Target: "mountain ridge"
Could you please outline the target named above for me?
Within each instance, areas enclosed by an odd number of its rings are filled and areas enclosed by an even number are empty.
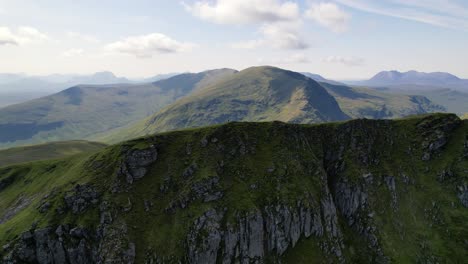
[[[211,81],[216,81],[224,75],[232,74],[232,70],[216,70],[193,74],[183,74],[148,84],[95,85],[77,85],[50,96],[37,99],[21,104],[13,105],[0,109],[0,148],[10,147],[14,145],[20,145],[39,143],[47,141],[54,141],[76,139],[83,139],[96,133],[100,133],[123,126],[152,114],[159,109],[198,88],[198,85],[204,85]]]
[[[163,131],[209,125],[231,121],[271,121],[276,120],[290,122],[314,123],[329,121],[336,121],[353,118],[392,118],[445,110],[421,96],[389,95],[362,88],[352,88],[347,86],[316,82],[302,74],[273,67],[252,67],[232,75],[229,79],[225,79],[223,83],[215,83],[211,86],[177,101],[156,113],[153,116],[117,131],[113,131],[109,134],[90,139],[113,143],[130,138]],[[321,116],[322,110],[328,111],[334,108],[341,116],[326,119]],[[328,106],[320,108],[320,103],[329,100],[331,102]],[[310,93],[317,90],[316,94]],[[270,79],[276,80],[270,83]]]
[[[372,86],[403,86],[412,85],[416,87],[415,85],[423,86],[419,89],[431,89],[431,87],[461,89],[467,91],[468,89],[468,79],[462,79],[452,74],[445,72],[419,72],[414,70],[403,72],[393,70],[391,71],[381,71],[368,80],[353,82],[349,84],[367,85]]]
[[[462,262],[467,256],[465,239],[468,234],[468,190],[466,186],[468,159],[468,123],[451,114],[431,114],[396,120],[361,120],[313,125],[286,124],[281,122],[255,123],[237,122],[209,127],[153,135],[108,147],[96,154],[57,161],[43,162],[0,168],[0,228],[1,256],[5,264],[20,262],[45,262],[48,258],[59,262],[88,261],[109,261],[129,263],[159,262],[214,263],[221,259],[225,264],[241,261],[280,261],[284,263],[310,263],[316,261],[367,263],[378,262],[423,262],[427,260]]]
[[[276,120],[290,122],[313,122],[336,121],[350,119],[341,110],[335,100],[319,84],[299,73],[268,66],[248,68],[231,76],[220,83],[216,83],[178,101],[145,120],[143,131],[150,133],[166,131],[176,129],[210,125],[231,121],[269,121]]]

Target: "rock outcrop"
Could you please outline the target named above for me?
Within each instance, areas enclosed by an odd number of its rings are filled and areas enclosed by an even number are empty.
[[[10,254],[6,256],[3,260],[5,264],[22,263],[36,263],[40,264],[59,263],[82,264],[89,264],[97,262],[97,252],[93,249],[93,245],[94,238],[88,230],[78,227],[71,228],[67,225],[61,225],[56,228],[49,227],[23,232],[15,245],[11,245]]]
[[[147,167],[151,164],[156,161],[157,157],[157,150],[155,144],[148,147],[150,148],[142,149],[134,149],[128,150],[125,154],[119,170],[118,171],[119,175],[124,176],[128,184],[132,184],[136,180],[143,178],[147,172]]]
[[[279,257],[283,255],[287,249],[295,246],[299,239],[314,236],[318,238],[324,238],[331,254],[338,259],[342,257],[342,248],[341,235],[337,223],[337,213],[330,196],[321,202],[321,206],[315,208],[299,200],[295,205],[271,205],[244,215],[237,215],[224,225],[226,214],[223,210],[211,209],[195,220],[192,228],[187,237],[187,249],[190,263],[217,263],[218,259],[225,263],[262,263],[265,256],[274,256]]]
[[[111,156],[93,156],[88,164],[106,164],[106,166],[84,168],[89,184],[80,181],[54,186],[34,198],[23,194],[11,202],[29,199],[26,205],[9,208],[19,208],[2,221],[10,227],[4,234],[9,237],[1,252],[3,263],[152,263],[281,263],[290,261],[291,255],[298,252],[306,257],[322,258],[327,263],[343,263],[444,262],[445,258],[464,259],[466,245],[465,211],[468,207],[467,162],[460,154],[466,153],[466,140],[460,132],[461,122],[451,115],[436,115],[417,119],[408,119],[396,125],[394,120],[356,120],[341,124],[310,126],[293,125],[277,122],[268,125],[238,123],[196,131],[183,131],[146,138],[119,145]],[[30,207],[34,207],[32,226],[29,231],[15,233],[11,220]],[[9,175],[3,178],[1,193],[16,185],[21,187],[28,182],[11,180]],[[427,236],[428,231],[439,238],[436,244]]]

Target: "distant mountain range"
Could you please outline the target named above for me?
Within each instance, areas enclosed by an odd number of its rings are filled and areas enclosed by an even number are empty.
[[[98,72],[90,75],[72,75],[56,74],[44,76],[30,76],[23,74],[0,74],[0,107],[23,102],[55,93],[63,90],[67,88],[81,84],[89,84],[94,85],[103,84],[130,83],[131,81],[125,78],[117,77],[112,72]]]
[[[56,74],[41,76],[31,76],[24,74],[0,74],[0,107],[2,107],[27,101],[56,93],[70,87],[78,85],[99,85],[141,83],[147,83],[154,82],[178,75],[177,73],[156,75],[148,78],[134,79],[130,79],[122,77],[118,77],[111,72],[107,71],[103,71],[88,75],[66,74]]]
[[[305,76],[314,80],[318,82],[323,82],[336,85],[342,85],[345,83],[335,81],[333,80],[327,79],[322,76],[321,75],[308,72],[301,72],[301,74],[305,75]]]
[[[398,94],[418,95],[426,97],[432,101],[445,107],[447,111],[459,114],[468,112],[468,80],[460,78],[449,73],[441,72],[437,72],[427,73],[415,71],[402,72],[396,71],[381,71],[369,80],[346,82],[351,85],[371,87],[382,92]]]
[[[60,140],[81,139],[132,123],[150,115],[167,105],[195,90],[216,80],[225,74],[233,74],[234,70],[215,70],[194,74],[181,74],[172,78],[152,83],[142,84],[90,85],[78,85],[55,94],[0,109],[0,146],[6,147]]]
[[[420,72],[412,70],[407,72],[391,71],[384,71],[380,72],[370,79],[362,81],[348,82],[350,84],[372,86],[407,87],[413,89],[422,89],[426,90],[440,88],[446,88],[459,89],[468,91],[468,80],[460,78],[449,73],[443,72],[432,72],[430,73]]]
[[[219,69],[196,73],[185,73],[155,82],[141,84],[127,83],[100,85],[78,85],[48,96],[0,109],[0,148],[62,140],[85,139],[107,142],[114,142],[157,132],[216,124],[232,121],[272,121],[276,120],[293,123],[315,123],[344,120],[354,118],[392,118],[437,111],[446,110],[422,96],[394,94],[363,88],[355,88],[330,81],[318,75],[312,75],[318,82],[302,74],[273,67],[250,67],[240,72],[230,69]],[[109,74],[101,74],[94,80],[121,80]],[[54,76],[53,80],[60,80],[59,76]]]

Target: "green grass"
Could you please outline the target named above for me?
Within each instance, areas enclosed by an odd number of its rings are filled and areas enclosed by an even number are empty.
[[[401,118],[409,115],[422,114],[429,112],[440,112],[444,109],[432,102],[427,100],[423,96],[407,95],[402,92],[400,93],[387,93],[368,88],[360,87],[352,87],[341,85],[334,85],[327,83],[321,83],[327,90],[337,101],[344,112],[352,118],[369,118],[373,119],[384,118]]]
[[[307,78],[301,74],[272,67],[252,67],[235,74],[228,78],[208,86],[197,92],[181,99],[144,120],[100,138],[106,142],[117,142],[121,140],[153,133],[185,128],[198,127],[225,123],[231,121],[279,121],[297,123],[316,123],[349,119],[346,115],[342,112],[335,100],[318,83]]]
[[[146,119],[135,122],[123,128],[114,130],[90,139],[106,142],[114,143],[131,138],[159,132],[224,123],[231,121],[246,121],[250,122],[279,121],[294,123],[318,123],[343,120],[353,118],[398,118],[411,115],[444,110],[423,97],[384,93],[369,89],[323,83],[319,85],[300,74],[272,67],[251,67],[221,81],[208,86],[189,96],[185,97],[162,109]]]
[[[421,116],[413,116],[395,121],[385,120],[361,120],[313,125],[297,125],[278,122],[254,123],[236,122],[197,129],[189,129],[143,137],[105,148],[97,153],[76,155],[62,160],[36,162],[0,168],[0,182],[12,179],[7,187],[0,190],[0,212],[5,212],[20,200],[26,198],[32,202],[0,226],[0,245],[10,241],[36,221],[41,226],[69,223],[95,228],[100,219],[97,206],[78,216],[68,213],[59,216],[53,209],[63,204],[63,195],[77,183],[90,183],[100,191],[116,213],[115,220],[127,223],[129,240],[136,244],[137,263],[144,261],[145,251],[149,247],[161,257],[185,255],[185,239],[194,220],[210,208],[227,211],[222,224],[236,224],[236,217],[277,203],[293,206],[299,201],[308,201],[307,206],[319,212],[324,186],[328,184],[333,192],[333,181],[343,179],[356,186],[366,186],[369,206],[364,213],[374,212],[373,220],[383,253],[396,263],[413,263],[424,260],[432,254],[439,258],[439,262],[462,262],[467,257],[466,246],[468,210],[461,205],[457,197],[457,186],[468,180],[468,159],[462,158],[468,129],[467,121],[449,134],[448,144],[429,161],[421,161],[422,153],[423,132],[432,132],[442,124],[455,120],[453,115],[434,114]],[[127,192],[112,193],[112,187],[119,179],[116,172],[125,149],[147,149],[151,144],[156,146],[159,155],[145,177],[128,186]],[[339,214],[339,224],[345,244],[344,257],[351,262],[372,262],[375,252],[369,248],[366,240]],[[313,236],[307,239],[302,238],[295,248],[290,248],[283,257],[285,263],[319,263],[329,257],[318,246],[327,239]],[[184,210],[177,206],[172,214],[165,211],[171,203],[193,197],[192,185],[215,176],[220,177],[220,189],[224,194],[222,199],[206,203],[196,198]],[[333,172],[326,162],[327,152],[339,153],[342,148],[342,170]],[[43,215],[36,209],[44,196],[54,190],[57,194],[51,198],[52,209]],[[392,209],[392,193],[382,179],[387,176],[394,176],[396,184],[397,210]],[[437,175],[449,166],[456,176],[443,182],[437,181]],[[193,176],[185,178],[181,175],[190,164],[196,164],[197,168]],[[434,201],[441,222],[434,222],[428,215],[433,209]],[[374,184],[364,185],[363,174],[373,173]],[[149,212],[145,211],[144,201],[151,201],[153,205]],[[133,208],[127,212],[122,211],[129,199]],[[411,182],[404,183],[403,174],[408,176]],[[205,146],[201,145],[205,138],[209,143]],[[162,186],[167,186],[167,191],[161,192]]]
[[[234,73],[234,70],[221,69],[194,74],[183,74],[153,83],[145,84],[105,85],[98,86],[90,85],[77,86],[49,96],[10,106],[0,109],[0,148],[4,148],[48,142],[88,138],[94,135],[98,135],[117,128],[123,127],[143,118],[147,117],[167,105],[199,88],[212,82],[216,82]]]
[[[77,140],[75,141],[67,141],[46,143],[37,145],[27,146],[0,150],[0,167],[16,164],[29,162],[41,160],[58,159],[82,153],[91,152],[95,152],[105,147],[106,145],[102,143]]]

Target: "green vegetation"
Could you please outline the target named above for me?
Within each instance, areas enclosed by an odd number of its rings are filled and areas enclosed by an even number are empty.
[[[86,85],[76,86],[53,95],[0,109],[0,148],[62,140],[82,139],[120,127],[126,126],[131,123],[149,116],[163,107],[188,94],[200,87],[219,80],[236,72],[228,69],[222,69],[194,74],[183,74],[153,83],[132,85],[104,85],[98,86]]]
[[[225,123],[231,121],[280,121],[292,123],[317,123],[343,120],[353,118],[396,118],[423,113],[443,111],[443,108],[420,96],[395,95],[364,88],[353,88],[339,84],[317,83],[300,74],[272,67],[253,67],[233,75],[221,82],[214,83],[191,95],[183,98],[159,111],[147,119],[90,139],[113,143],[127,139],[163,131]]]
[[[468,113],[466,113],[460,117],[463,119],[468,119]]]
[[[182,74],[150,84],[128,85],[130,84],[96,86],[84,85],[73,87],[53,95],[0,109],[0,148],[56,141],[79,139],[112,143],[157,132],[225,123],[231,121],[281,121],[293,123],[316,123],[343,120],[353,118],[396,118],[420,113],[443,111],[444,109],[421,96],[410,96],[378,92],[374,90],[362,88],[353,88],[338,84],[318,83],[297,73],[272,67],[253,67],[240,72],[228,69],[213,70],[195,74]]]
[[[318,214],[324,210],[324,202],[330,194],[337,208],[338,225],[344,246],[341,256],[351,262],[360,263],[376,261],[381,254],[394,263],[413,263],[430,261],[460,263],[467,259],[466,240],[468,233],[468,209],[462,205],[459,195],[460,187],[468,182],[468,140],[468,123],[448,114],[419,115],[399,120],[362,120],[314,125],[300,125],[277,122],[269,123],[231,123],[197,129],[190,129],[144,137],[106,148],[96,154],[84,154],[57,161],[45,161],[0,168],[0,245],[16,239],[35,222],[38,227],[53,226],[63,223],[88,227],[93,231],[100,225],[101,204],[91,204],[82,212],[75,214],[69,210],[56,210],[64,207],[64,198],[78,183],[93,186],[110,209],[113,221],[108,228],[116,228],[123,223],[129,228],[120,234],[136,245],[136,263],[144,262],[148,252],[177,260],[187,254],[186,240],[195,220],[211,208],[226,213],[219,225],[224,229],[227,223],[235,224],[239,216],[271,206],[285,205],[291,208],[304,200]],[[310,263],[319,258],[327,258],[333,253],[324,249],[331,247],[328,227],[324,223],[323,236],[302,237],[294,248],[289,248],[283,257],[285,263]],[[157,159],[146,168],[144,176],[129,183],[128,176],[122,175],[122,163],[134,168],[140,166],[131,158],[136,152],[141,159],[147,159],[153,150],[157,150]],[[193,188],[214,178],[220,179],[209,191],[222,193],[221,197],[206,202]],[[348,210],[344,201],[352,201],[360,204],[358,208]],[[41,214],[38,209],[45,202],[50,202],[50,208]],[[375,236],[379,243],[372,247],[366,234]],[[365,203],[355,197],[365,197]],[[346,199],[348,193],[353,193],[352,198]]]
[[[369,118],[373,119],[384,118],[399,118],[411,115],[435,112],[442,112],[445,110],[442,106],[436,105],[423,96],[410,95],[406,95],[402,93],[386,93],[377,91],[373,89],[360,87],[352,87],[341,85],[334,85],[327,83],[321,83],[327,90],[337,101],[342,110],[348,115],[353,118]]]
[[[77,140],[75,141],[69,141],[45,143],[43,144],[29,146],[19,147],[2,150],[0,150],[0,167],[8,165],[42,160],[57,159],[73,155],[89,152],[95,152],[105,147],[106,145],[101,143]]]
[[[312,123],[343,120],[350,118],[341,111],[335,100],[317,83],[301,74],[272,67],[253,67],[242,71],[222,81],[206,87],[198,92],[186,97],[163,109],[152,116],[132,126],[99,139],[112,142],[152,133],[184,128],[197,127],[225,123],[231,121],[271,121],[275,120],[296,123]]]
[[[447,112],[461,114],[468,112],[468,92],[465,90],[458,90],[450,88],[425,86],[413,85],[402,85],[397,87],[383,88],[370,88],[384,93],[398,95],[412,95],[423,96],[427,98],[436,104],[443,106]],[[450,87],[449,85],[444,87]]]

